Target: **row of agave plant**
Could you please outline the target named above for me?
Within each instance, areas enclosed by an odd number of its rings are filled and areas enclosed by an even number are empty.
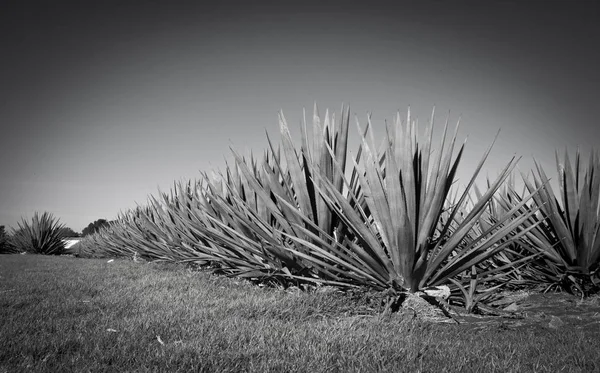
[[[386,123],[386,133],[382,144],[376,148],[370,116],[362,129],[357,118],[360,140],[356,154],[350,154],[348,143],[350,121],[349,108],[342,106],[339,119],[327,113],[322,120],[315,105],[310,136],[305,113],[301,126],[301,144],[295,147],[283,112],[279,114],[281,141],[276,147],[267,134],[268,148],[260,162],[253,157],[243,157],[232,149],[234,163],[215,179],[204,173],[199,181],[175,183],[170,192],[149,197],[148,205],[121,214],[118,221],[79,242],[80,254],[90,256],[139,256],[152,260],[179,261],[210,265],[224,273],[256,280],[320,284],[414,293],[435,285],[450,285],[452,298],[472,310],[480,302],[493,299],[493,293],[503,286],[534,286],[557,287],[587,295],[599,290],[598,269],[600,250],[600,159],[593,152],[586,172],[578,155],[573,170],[567,154],[559,170],[560,202],[555,196],[547,176],[538,164],[532,179],[521,173],[526,188],[521,193],[516,191],[513,170],[518,160],[514,156],[494,181],[488,181],[486,190],[478,190],[475,181],[491,150],[491,146],[483,155],[462,192],[453,186],[464,147],[456,144],[458,126],[450,137],[446,120],[440,145],[436,148],[433,143],[434,112],[424,134],[420,136],[409,109],[405,121],[398,113],[392,125]]]

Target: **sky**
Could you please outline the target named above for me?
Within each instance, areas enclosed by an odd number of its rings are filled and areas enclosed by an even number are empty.
[[[20,1],[4,4],[0,17],[0,225],[16,227],[21,218],[30,219],[34,212],[50,212],[77,232],[99,218],[112,220],[121,212],[146,203],[147,197],[170,189],[174,181],[200,178],[200,171],[223,170],[230,146],[244,154],[262,155],[267,146],[265,131],[278,140],[278,111],[282,109],[296,139],[303,108],[310,112],[315,101],[322,116],[327,108],[338,112],[344,102],[364,125],[369,111],[372,115],[376,139],[383,139],[385,120],[391,121],[398,110],[404,117],[408,107],[424,126],[435,104],[437,127],[442,126],[448,114],[452,126],[461,118],[459,140],[469,137],[458,177],[464,183],[499,129],[500,133],[483,172],[493,177],[515,155],[523,157],[518,167],[526,173],[537,159],[551,177],[555,175],[555,150],[574,152],[579,146],[585,154],[597,144],[600,137],[597,110],[600,83],[599,6],[594,1],[372,1],[359,3],[344,1],[254,1],[183,2],[173,1],[66,2]],[[351,127],[351,143],[358,144],[358,132]]]

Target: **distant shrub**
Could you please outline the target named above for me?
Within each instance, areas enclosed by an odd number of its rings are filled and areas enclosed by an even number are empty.
[[[17,251],[22,252],[26,252],[49,255],[59,255],[63,253],[65,249],[62,239],[64,238],[64,226],[50,213],[45,212],[40,216],[36,211],[31,222],[22,219],[22,222],[18,223],[19,228],[14,231],[12,241]]]
[[[14,246],[11,241],[11,238],[5,229],[5,226],[0,226],[0,254],[8,254],[17,252],[16,248]]]

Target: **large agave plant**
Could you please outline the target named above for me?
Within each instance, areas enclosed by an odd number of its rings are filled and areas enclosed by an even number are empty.
[[[62,240],[64,238],[63,229],[65,226],[59,223],[59,220],[55,218],[52,214],[45,212],[41,215],[35,212],[31,222],[29,222],[24,219],[18,223],[18,229],[15,229],[12,238],[13,243],[16,249],[21,252],[26,252],[49,255],[58,255],[64,252],[64,244]]]
[[[531,214],[515,215],[530,197],[515,206],[501,219],[480,233],[473,235],[473,230],[494,194],[516,164],[514,157],[482,196],[474,204],[456,227],[454,217],[464,209],[468,194],[492,147],[482,157],[464,191],[449,210],[444,210],[463,150],[463,143],[453,161],[456,134],[448,141],[446,121],[442,142],[436,156],[432,158],[432,134],[433,116],[423,140],[418,139],[415,121],[410,120],[410,108],[404,125],[398,113],[394,126],[388,126],[383,149],[376,154],[372,131],[368,131],[370,140],[363,133],[362,144],[366,156],[364,162],[355,162],[353,172],[359,182],[357,187],[346,182],[347,195],[343,194],[335,184],[317,173],[313,174],[314,186],[330,210],[334,212],[349,233],[342,241],[331,239],[328,234],[308,220],[304,220],[312,229],[292,224],[312,239],[289,235],[290,239],[305,250],[288,246],[289,250],[319,268],[323,268],[339,278],[350,278],[378,288],[388,288],[416,292],[430,286],[440,285],[500,252],[527,231],[514,232]],[[446,222],[440,225],[444,212],[448,215]],[[339,174],[343,174],[341,166],[334,162]]]

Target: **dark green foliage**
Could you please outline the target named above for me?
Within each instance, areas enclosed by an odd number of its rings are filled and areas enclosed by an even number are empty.
[[[81,237],[81,234],[68,227],[66,227],[62,229],[61,232],[64,237]]]
[[[102,218],[90,223],[87,227],[82,230],[82,236],[86,236],[95,233],[103,227],[109,225],[109,223],[107,220]]]
[[[12,240],[16,248],[20,252],[25,252],[48,255],[61,255],[64,251],[64,244],[62,240],[64,237],[64,225],[60,224],[58,219],[48,212],[44,212],[41,216],[36,211],[30,223],[24,219],[18,224],[19,228],[14,231]]]

